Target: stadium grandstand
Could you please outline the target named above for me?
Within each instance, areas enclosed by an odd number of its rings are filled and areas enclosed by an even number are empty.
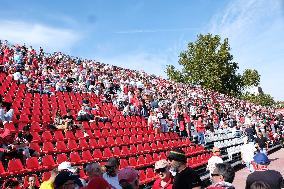
[[[42,48],[38,51],[28,46],[16,44],[10,44],[6,41],[0,41],[0,73],[1,119],[0,123],[1,131],[1,144],[0,181],[4,188],[46,188],[40,184],[51,180],[57,184],[67,177],[76,180],[77,187],[96,188],[105,184],[107,188],[120,188],[119,183],[109,178],[114,172],[114,179],[118,173],[118,181],[125,180],[127,175],[136,171],[139,175],[139,188],[151,188],[158,179],[163,168],[165,161],[185,160],[186,166],[191,167],[200,179],[200,187],[206,187],[211,184],[212,176],[207,161],[219,151],[218,157],[224,162],[228,163],[236,170],[244,166],[242,147],[246,141],[253,143],[261,132],[266,139],[264,148],[259,142],[258,150],[266,154],[281,149],[283,142],[282,115],[272,108],[264,107],[224,95],[198,86],[181,84],[150,74],[71,56],[58,52],[52,54],[46,53]],[[88,182],[92,176],[91,171],[97,166],[101,180],[94,184],[98,186],[91,187],[92,182]],[[64,177],[62,172],[56,176],[57,172],[63,170],[71,174]],[[78,178],[81,182],[77,183]]]

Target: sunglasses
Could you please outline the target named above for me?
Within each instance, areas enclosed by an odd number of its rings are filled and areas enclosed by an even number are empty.
[[[220,174],[213,174],[215,173],[211,174],[212,177],[216,176],[220,176]]]
[[[156,169],[155,172],[158,173],[162,173],[166,172],[166,168],[159,168],[161,169]]]

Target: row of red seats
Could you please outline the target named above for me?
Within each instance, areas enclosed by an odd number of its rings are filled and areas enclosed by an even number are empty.
[[[133,155],[142,153],[146,153],[169,149],[175,147],[189,146],[191,144],[189,140],[185,139],[181,140],[180,139],[165,141],[151,141],[148,143],[133,143],[126,141],[121,140],[123,138],[118,138],[119,140],[113,140],[113,138],[109,138],[107,141],[102,138],[98,139],[98,141],[95,139],[90,139],[88,143],[85,138],[81,138],[78,143],[74,140],[68,140],[67,144],[63,141],[57,141],[54,147],[53,142],[44,142],[42,148],[40,147],[39,143],[30,143],[30,147],[38,152],[45,154],[61,153],[62,152],[78,151],[98,149],[103,149],[103,151],[107,150],[112,147],[111,153],[116,156],[122,156],[122,152],[125,155]],[[189,148],[188,150],[190,153],[197,152],[203,152],[205,149],[199,149],[199,147]],[[128,149],[128,144],[130,146]]]

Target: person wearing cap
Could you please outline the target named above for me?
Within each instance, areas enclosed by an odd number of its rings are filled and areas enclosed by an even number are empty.
[[[117,189],[121,189],[121,186],[119,184],[118,177],[117,173],[118,175],[119,164],[119,160],[116,158],[113,157],[109,159],[105,166],[106,168],[106,173],[103,174],[103,178],[113,187]]]
[[[184,151],[178,148],[173,148],[175,149],[171,150],[167,158],[173,172],[176,172],[172,188],[175,189],[201,189],[201,182],[200,178],[196,172],[192,169],[186,166],[187,159]]]
[[[241,153],[242,161],[246,166],[250,172],[253,172],[253,167],[251,163],[253,160],[254,154],[256,151],[256,149],[254,145],[250,143],[249,144],[248,138],[247,136],[243,138],[243,140],[244,144],[241,147]]]
[[[122,189],[139,189],[139,172],[133,168],[131,167],[127,167],[123,169],[121,169],[118,173],[118,180],[120,185]]]
[[[267,156],[263,153],[257,153],[254,157],[254,167],[255,171],[248,176],[246,181],[246,185],[245,189],[249,189],[252,184],[256,181],[262,181],[266,183],[273,189],[281,189],[283,178],[281,174],[277,171],[268,169],[268,164],[269,166],[270,161]]]
[[[54,189],[77,189],[81,186],[81,182],[78,175],[73,175],[71,172],[67,171],[62,171],[55,177],[54,184]]]
[[[263,133],[259,131],[257,135],[257,139],[256,137],[255,142],[259,151],[259,152],[263,153],[267,155],[267,151],[269,146],[269,142],[267,138],[268,137],[263,136]]]
[[[235,188],[232,184],[233,181],[235,176],[235,172],[229,163],[218,163],[220,164],[216,164],[215,168],[212,174],[211,173],[212,179],[212,185],[206,188],[209,189],[235,189]]]
[[[221,163],[223,163],[223,161],[221,157],[220,156],[220,149],[217,147],[213,147],[212,152],[213,152],[213,156],[209,158],[207,168],[209,170],[210,174],[210,177],[213,172],[216,166],[216,164]]]
[[[72,173],[75,173],[76,171],[77,170],[73,167],[72,166],[70,162],[66,162],[66,161],[61,163],[58,165],[58,169],[59,173],[61,171],[68,171]]]
[[[155,163],[155,171],[158,175],[159,177],[154,183],[152,187],[152,189],[172,189],[173,181],[173,177],[170,171],[169,172],[170,168],[169,163],[168,164],[167,160],[163,159],[164,160],[160,160]]]

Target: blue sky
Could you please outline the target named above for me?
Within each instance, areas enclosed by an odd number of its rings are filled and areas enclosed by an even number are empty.
[[[0,38],[15,42],[30,44],[37,48],[42,45],[47,51],[62,51],[75,56],[94,59],[103,62],[133,69],[140,70],[165,76],[164,70],[167,64],[177,65],[179,52],[186,48],[187,43],[196,39],[197,34],[201,33],[205,34],[209,32],[229,38],[230,43],[235,60],[239,63],[240,71],[249,68],[257,69],[261,75],[261,85],[266,93],[270,93],[277,100],[284,100],[284,82],[282,74],[284,69],[284,1],[280,0],[198,0],[179,0],[175,1],[165,0],[124,0],[62,1],[39,1],[32,0],[28,1],[17,1],[17,5],[12,1],[2,1],[0,9]]]

